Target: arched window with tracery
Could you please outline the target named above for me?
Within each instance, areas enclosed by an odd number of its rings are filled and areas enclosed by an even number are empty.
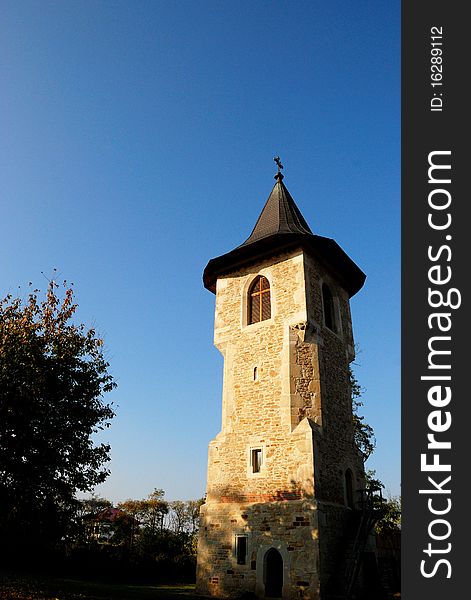
[[[271,306],[270,285],[268,280],[263,276],[257,276],[249,289],[248,300],[248,323],[251,324],[270,319],[271,315]]]

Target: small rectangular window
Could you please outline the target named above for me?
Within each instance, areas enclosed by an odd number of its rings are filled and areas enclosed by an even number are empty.
[[[251,452],[251,462],[252,472],[255,473],[259,473],[261,469],[262,461],[262,449],[258,448],[256,449],[252,449]]]
[[[236,556],[237,564],[242,565],[246,565],[247,553],[247,536],[236,536]]]

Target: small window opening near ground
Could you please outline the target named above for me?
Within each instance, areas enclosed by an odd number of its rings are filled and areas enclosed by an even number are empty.
[[[248,306],[248,323],[252,324],[270,319],[271,315],[270,285],[267,279],[262,276],[258,276],[252,284],[249,291]]]
[[[245,565],[247,558],[247,536],[239,535],[236,538],[236,560],[238,565]]]
[[[259,473],[261,469],[262,461],[262,449],[260,448],[254,448],[256,449],[251,449],[251,464],[252,472],[255,473]]]

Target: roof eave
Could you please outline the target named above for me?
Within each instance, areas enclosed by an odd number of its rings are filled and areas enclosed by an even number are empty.
[[[203,281],[205,288],[216,294],[216,284],[217,278],[253,264],[267,258],[272,258],[276,255],[298,248],[302,249],[312,254],[319,260],[328,266],[336,275],[350,297],[356,294],[363,286],[366,276],[333,239],[314,235],[288,233],[269,236],[245,246],[240,246],[230,252],[209,261],[203,273]]]

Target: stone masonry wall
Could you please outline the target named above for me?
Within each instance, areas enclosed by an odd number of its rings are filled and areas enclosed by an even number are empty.
[[[268,548],[276,548],[283,557],[284,567],[283,597],[314,600],[319,599],[319,565],[317,512],[315,503],[311,501],[283,501],[277,502],[254,504],[218,503],[202,507],[198,556],[197,593],[219,597],[237,597],[246,592],[264,597],[263,564],[264,554]],[[237,564],[235,544],[236,535],[247,535],[247,557],[246,564]]]
[[[364,486],[363,462],[353,442],[353,429],[351,395],[349,380],[349,364],[354,358],[354,344],[348,295],[339,282],[324,266],[309,256],[305,256],[306,274],[306,291],[310,328],[316,334],[311,336],[318,344],[320,391],[320,406],[322,433],[320,437],[316,461],[318,470],[316,481],[316,497],[321,500],[345,506],[344,473],[349,468],[354,476],[356,490]],[[334,297],[339,320],[339,332],[335,333],[324,325],[321,288],[323,281],[328,284]]]
[[[200,593],[223,597],[249,592],[264,596],[263,559],[268,547],[276,548],[283,556],[284,572],[283,598],[318,600],[334,569],[346,513],[345,470],[352,470],[356,488],[361,487],[363,480],[362,462],[354,446],[348,366],[354,355],[348,295],[325,267],[299,249],[217,280],[214,342],[224,356],[222,430],[209,445],[208,464],[207,502],[202,508],[198,555],[198,589]],[[270,319],[247,326],[247,297],[251,282],[259,273],[270,281],[272,314]],[[321,286],[323,281],[327,282],[333,294],[338,317],[339,329],[336,334],[324,326]],[[236,535],[247,535],[248,547],[247,565],[236,565],[235,545]],[[263,458],[260,473],[252,473],[250,458],[253,448],[261,449]]]
[[[354,499],[358,500],[358,491],[364,487],[364,472],[363,461],[353,441],[353,429],[351,395],[349,380],[349,363],[354,359],[354,346],[348,295],[332,274],[311,258],[306,257],[306,270],[307,294],[309,301],[309,312],[314,328],[318,334],[319,374],[321,386],[322,435],[318,436],[315,450],[316,472],[316,498],[320,504],[322,516],[319,520],[320,524],[319,537],[320,541],[321,589],[325,589],[329,581],[334,575],[340,559],[339,554],[342,550],[340,546],[351,509],[346,506],[345,474],[348,468],[352,472],[354,483]],[[336,334],[324,325],[321,288],[323,282],[327,283],[333,295],[338,318],[339,329]]]
[[[306,321],[305,286],[302,252],[273,262],[219,279],[217,285],[215,329],[215,343],[224,355],[223,418],[221,431],[209,447],[207,500],[226,498],[240,500],[259,501],[279,497],[297,497],[313,491],[313,477],[312,434],[310,430],[292,435],[290,373],[290,328]],[[250,284],[258,273],[264,275],[270,281],[272,317],[268,320],[248,326],[244,320],[247,308],[245,302]],[[252,447],[262,448],[263,458],[261,473],[250,473],[250,451]]]

